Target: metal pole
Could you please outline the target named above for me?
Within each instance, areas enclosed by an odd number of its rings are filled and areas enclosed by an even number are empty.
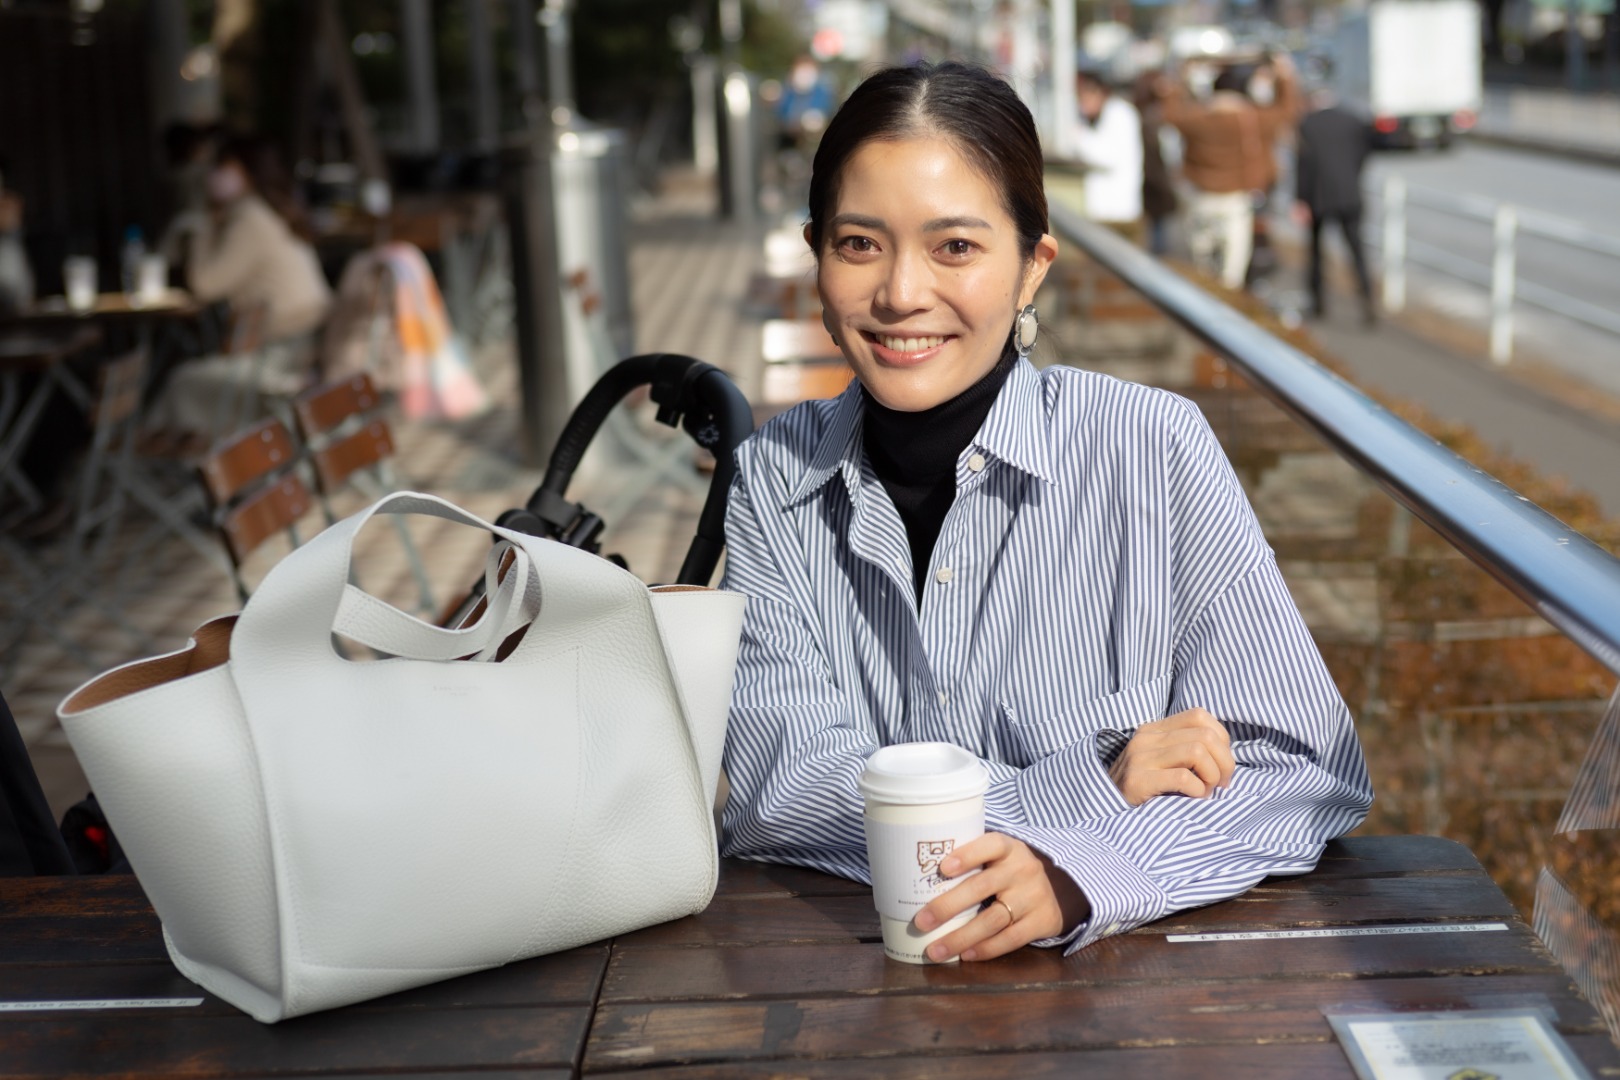
[[[1585,40],[1580,30],[1581,6],[1580,0],[1566,0],[1565,9],[1566,27],[1565,31],[1566,71],[1569,88],[1578,91],[1584,89],[1586,81],[1586,71]]]
[[[487,0],[466,0],[468,45],[469,81],[474,145],[481,151],[491,151],[497,146],[500,130],[500,108]]]
[[[1075,148],[1070,145],[1077,112],[1075,79],[1076,37],[1075,0],[1052,0],[1050,23],[1051,45],[1051,68],[1053,84],[1053,124],[1049,143],[1060,158],[1074,154]]]
[[[1611,9],[1604,17],[1604,48],[1603,53],[1604,83],[1610,91],[1620,90],[1620,9]]]
[[[719,110],[720,114],[719,178],[721,216],[735,220],[751,220],[756,212],[754,119],[752,109],[752,87],[738,60],[738,48],[743,35],[743,13],[741,0],[719,0],[718,12],[722,54]]]
[[[540,89],[534,39],[535,13],[532,0],[510,0],[509,19],[515,57],[514,65],[518,92],[523,105],[524,115],[532,120],[532,112],[537,106]]]
[[[410,145],[417,153],[429,153],[438,149],[440,132],[434,65],[434,38],[429,0],[401,0],[400,22],[410,121]]]
[[[1406,222],[1405,208],[1406,186],[1402,177],[1392,175],[1385,180],[1383,204],[1383,306],[1388,313],[1397,314],[1404,310],[1406,288],[1405,275]]]
[[[521,447],[527,464],[538,466],[546,464],[566,423],[571,404],[567,374],[567,342],[555,208],[553,164],[556,135],[550,110],[540,99],[533,38],[534,12],[531,0],[512,0],[510,9],[518,84],[526,130],[510,144],[503,157],[502,180],[511,251],[522,419]]]
[[[1495,241],[1491,296],[1490,359],[1498,365],[1511,361],[1513,341],[1513,309],[1515,286],[1515,256],[1517,220],[1516,212],[1512,206],[1503,204],[1497,208],[1494,227]]]
[[[167,124],[179,119],[196,119],[183,115],[182,96],[185,89],[181,71],[187,52],[187,16],[184,3],[179,0],[152,0],[147,9],[147,35],[151,96],[151,116],[155,133],[160,133]],[[159,145],[154,138],[152,145]]]
[[[1015,89],[1026,104],[1036,115],[1040,114],[1036,98],[1035,73],[1039,43],[1036,27],[1036,10],[1034,0],[1015,0],[1005,17],[1011,22],[1007,29],[1011,46],[1010,75]]]
[[[712,176],[718,167],[719,157],[719,144],[717,101],[717,66],[714,58],[705,53],[693,58],[691,65],[691,84],[693,100],[693,165],[701,173]]]
[[[570,3],[566,0],[547,0],[539,15],[539,21],[545,30],[546,46],[548,102],[553,112],[553,122],[559,126],[567,126],[572,123],[574,108],[571,49]]]
[[[739,68],[730,68],[723,77],[720,95],[723,103],[721,171],[721,212],[728,219],[742,221],[752,220],[757,212],[757,140],[754,133],[753,90],[747,74]]]
[[[522,418],[522,449],[526,462],[537,467],[546,463],[568,418],[571,403],[567,373],[567,343],[561,287],[552,167],[552,136],[549,126],[542,124],[508,149],[503,164],[503,191],[510,234]]]

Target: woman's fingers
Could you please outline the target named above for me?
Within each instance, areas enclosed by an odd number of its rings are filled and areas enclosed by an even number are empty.
[[[1226,728],[1205,709],[1193,709],[1142,726],[1134,734],[1109,773],[1131,806],[1161,794],[1177,793],[1199,798],[1229,783],[1236,769]]]
[[[948,878],[955,878],[978,868],[980,872],[964,879],[926,905],[915,917],[917,927],[926,932],[954,918],[962,912],[979,905],[1010,883],[1011,872],[1002,864],[1011,849],[1011,839],[1002,833],[987,833],[953,852],[941,864],[941,873]]]
[[[929,957],[941,961],[957,955],[968,961],[1002,955],[1034,940],[1059,934],[1063,927],[1062,909],[1048,875],[1046,864],[1024,843],[999,833],[989,833],[952,854],[960,857],[962,873],[979,866],[980,872],[966,878],[929,904],[914,919],[919,929],[927,932],[966,911],[977,909],[977,913],[965,924],[929,946]]]

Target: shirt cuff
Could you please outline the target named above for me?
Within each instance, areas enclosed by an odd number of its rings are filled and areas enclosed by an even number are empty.
[[[1090,916],[1068,933],[1031,942],[1039,947],[1063,946],[1067,956],[1102,938],[1121,933],[1170,914],[1175,908],[1161,888],[1142,870],[1101,839],[1079,829],[1051,829],[1028,826],[1012,826],[1003,830],[1047,857],[1075,883],[1090,904]]]
[[[1117,755],[1120,736],[1128,741],[1129,734],[1109,730],[1094,732],[1058,752],[1040,760],[1018,773],[1014,784],[1023,807],[1024,821],[1046,828],[1065,828],[1082,821],[1115,816],[1132,808],[1109,775],[1107,762]]]

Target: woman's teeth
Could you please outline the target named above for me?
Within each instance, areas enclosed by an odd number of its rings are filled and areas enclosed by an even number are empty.
[[[920,337],[891,337],[878,335],[877,340],[884,348],[897,352],[914,352],[936,347],[944,344],[947,339],[942,336]]]

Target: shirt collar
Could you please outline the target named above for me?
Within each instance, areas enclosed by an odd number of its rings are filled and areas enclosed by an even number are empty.
[[[799,502],[821,488],[834,474],[842,472],[852,497],[859,488],[860,467],[859,463],[861,422],[864,411],[862,392],[858,381],[852,381],[837,400],[830,419],[803,475],[784,501],[784,508]]]
[[[1049,484],[1054,482],[1049,441],[1048,414],[1043,401],[1043,379],[1027,359],[1020,359],[1014,367],[973,443],[988,454]]]
[[[1054,482],[1040,375],[1027,359],[1020,359],[1014,366],[972,444],[1003,461],[1046,482]],[[864,408],[860,385],[853,381],[840,398],[804,473],[785,500],[783,508],[798,503],[825,485],[836,474],[842,474],[852,500],[859,496],[861,473],[861,430]]]

